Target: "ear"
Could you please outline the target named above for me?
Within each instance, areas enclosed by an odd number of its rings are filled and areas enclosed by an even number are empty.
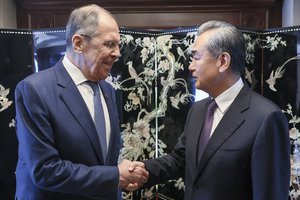
[[[224,71],[228,70],[229,66],[230,66],[231,58],[230,54],[226,52],[224,52],[220,54],[218,58],[218,62],[219,72],[226,72]]]
[[[84,39],[81,35],[75,34],[74,36],[73,34],[72,40],[72,44],[74,52],[78,53],[82,53],[83,47],[84,49],[84,44],[85,40]]]

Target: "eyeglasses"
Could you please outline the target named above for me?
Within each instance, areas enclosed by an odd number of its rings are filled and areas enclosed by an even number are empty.
[[[89,39],[89,40],[93,40],[97,42],[96,43],[102,46],[104,46],[109,49],[112,50],[113,50],[118,47],[120,50],[122,46],[122,43],[121,42],[113,41],[107,41],[101,42],[97,41],[92,37],[87,35],[81,34],[80,35]]]

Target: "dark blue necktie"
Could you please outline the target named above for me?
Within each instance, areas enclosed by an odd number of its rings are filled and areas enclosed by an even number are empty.
[[[217,105],[214,99],[212,99],[208,107],[208,109],[206,115],[205,121],[201,132],[198,149],[198,163],[200,162],[202,155],[207,144],[209,140],[211,131],[212,130],[213,118],[214,112],[217,107]]]
[[[97,132],[100,141],[103,157],[105,162],[106,155],[107,153],[106,134],[105,121],[103,109],[101,101],[99,87],[97,82],[89,82],[90,85],[93,90],[94,94],[93,93],[94,111],[94,121]]]

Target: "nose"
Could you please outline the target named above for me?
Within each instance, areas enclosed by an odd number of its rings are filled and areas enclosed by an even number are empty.
[[[193,59],[188,68],[191,72],[192,71],[194,70],[194,61]]]
[[[113,49],[112,53],[111,53],[114,58],[115,56],[115,59],[117,59],[121,57],[120,49],[118,45],[117,47]]]

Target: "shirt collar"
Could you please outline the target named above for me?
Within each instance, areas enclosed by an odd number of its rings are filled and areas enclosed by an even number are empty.
[[[69,74],[74,82],[76,86],[81,84],[87,81],[89,79],[85,78],[85,77],[79,68],[74,65],[67,57],[66,55],[65,55],[62,61],[63,64]]]
[[[242,88],[244,84],[241,78],[239,78],[239,80],[233,85],[228,89],[215,98],[216,104],[217,102],[218,107],[223,114],[225,113],[240,91]]]

